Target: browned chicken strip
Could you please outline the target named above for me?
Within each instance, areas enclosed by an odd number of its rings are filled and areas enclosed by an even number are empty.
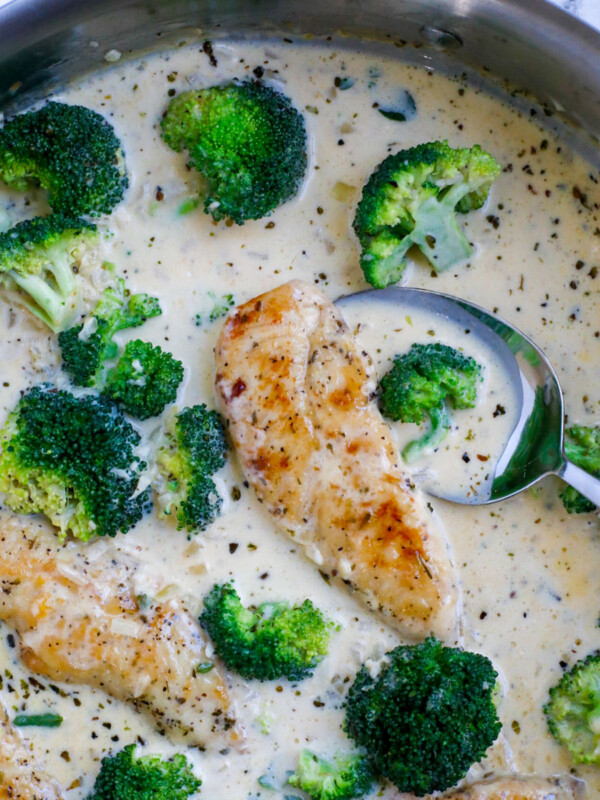
[[[583,782],[569,777],[554,777],[547,779],[534,776],[524,777],[512,776],[477,783],[452,793],[444,796],[444,800],[574,800],[585,797]]]
[[[376,378],[371,360],[358,346],[335,306],[313,286],[294,281],[267,293],[232,311],[224,324],[216,350],[216,389],[243,469],[261,501],[285,531],[304,546],[306,553],[323,570],[356,590],[368,606],[385,614],[405,634],[420,637],[432,632],[444,636],[454,629],[457,587],[444,540],[401,467],[397,446],[374,401]]]
[[[21,634],[20,654],[29,670],[55,680],[93,685],[152,714],[157,728],[195,747],[217,747],[221,732],[229,739],[238,736],[227,713],[228,702],[224,683],[217,667],[204,674],[197,673],[198,664],[208,661],[204,633],[178,600],[170,600],[143,610],[139,608],[133,581],[138,562],[123,555],[109,542],[98,544],[107,548],[103,554],[76,543],[66,548],[58,544],[54,534],[41,530],[33,534],[19,526],[16,520],[2,522],[0,537],[0,617]]]
[[[60,800],[64,797],[53,780],[43,772],[17,732],[11,724],[4,708],[0,705],[0,800]]]

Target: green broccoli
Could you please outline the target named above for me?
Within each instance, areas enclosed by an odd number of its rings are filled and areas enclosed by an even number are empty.
[[[214,586],[205,599],[200,621],[212,639],[217,653],[228,667],[246,678],[254,678],[262,681],[286,678],[292,681],[299,681],[309,676],[327,653],[332,623],[307,599],[300,605],[290,607],[286,601],[265,603],[256,608],[245,609],[237,592],[231,584]]]
[[[567,747],[575,763],[589,763],[600,764],[600,654],[594,653],[576,663],[570,671],[564,673],[558,683],[550,689],[548,702],[544,706],[544,711],[550,731],[557,741]]]
[[[158,449],[156,458],[158,477],[157,493],[161,519],[172,518],[176,520],[178,529],[186,529],[190,532],[204,530],[219,515],[222,505],[222,499],[211,476],[226,463],[227,445],[223,424],[217,412],[208,410],[205,404],[191,407],[170,415],[166,422],[162,443]]]
[[[208,185],[203,208],[217,220],[228,218],[241,225],[248,219],[260,219],[295,194],[304,175],[307,164],[307,139],[303,118],[286,96],[263,84],[251,81],[234,81],[224,85],[184,92],[173,98],[162,120],[162,138],[175,152],[189,151],[191,165],[203,175]]]
[[[141,420],[159,415],[168,404],[175,401],[178,388],[184,376],[183,364],[159,347],[140,340],[135,340],[127,343],[115,367],[107,372],[105,384],[101,391],[127,413]]]
[[[207,322],[212,323],[228,313],[229,309],[235,305],[234,294],[224,294],[218,299],[214,292],[208,291],[207,296],[212,302],[212,307],[209,313],[204,314],[200,313],[196,314],[195,319],[195,325],[200,326]]]
[[[501,727],[494,702],[497,674],[489,660],[484,656],[456,648],[446,647],[431,637],[417,645],[400,646],[389,652],[376,676],[365,666],[360,669],[345,701],[345,729],[358,745],[365,748],[375,771],[391,780],[400,791],[421,796],[453,786],[462,778],[473,764],[481,760],[500,732]]]
[[[600,426],[590,427],[575,425],[565,430],[564,451],[568,459],[578,466],[596,477],[600,477]],[[569,514],[576,513],[592,513],[596,508],[595,504],[572,487],[568,486],[560,494],[564,506]]]
[[[40,109],[15,116],[0,129],[0,180],[20,190],[26,190],[29,185],[40,185],[47,190],[49,205],[54,211],[69,215],[96,215],[110,212],[121,199],[128,184],[120,142],[109,122],[98,113],[85,107],[54,102],[49,102]]]
[[[118,349],[113,337],[117,331],[140,326],[148,319],[162,314],[158,299],[143,293],[131,295],[126,288],[124,280],[120,278],[104,290],[93,314],[85,323],[79,324],[60,332],[58,339],[62,357],[62,366],[76,386],[90,387],[102,382],[102,370],[106,361],[116,357]]]
[[[455,212],[464,213],[484,206],[492,183],[502,169],[495,159],[476,145],[471,148],[453,149],[444,141],[427,143],[388,156],[376,169],[365,184],[353,224],[362,248],[361,265],[367,281],[376,288],[382,288],[401,279],[405,269],[405,257],[411,245],[417,245],[437,272],[443,272],[471,255],[472,248],[458,224]]]
[[[84,252],[94,244],[97,238],[96,226],[83,220],[55,214],[44,218],[39,217],[20,222],[7,231],[0,233],[0,284],[18,293],[20,301],[26,308],[56,332],[66,327],[77,312],[80,291],[79,282],[76,274]]]
[[[186,757],[179,753],[166,760],[156,754],[135,758],[135,744],[126,746],[116,754],[102,759],[100,771],[96,779],[92,793],[87,800],[184,800],[197,792],[201,784],[200,780],[196,778]]]
[[[395,357],[392,367],[382,378],[379,385],[379,403],[383,415],[396,421],[422,423],[427,416],[432,426],[423,436],[407,445],[402,452],[404,460],[410,463],[425,453],[435,450],[447,435],[451,425],[449,406],[456,409],[473,408],[476,402],[477,385],[481,379],[481,367],[473,358],[465,355],[451,347],[440,343],[413,344],[408,353]]]
[[[308,749],[303,749],[298,762],[297,772],[290,776],[288,780],[289,784],[306,792],[315,800],[352,800],[369,793],[373,783],[373,774],[368,761],[364,756],[356,753],[336,757],[332,762],[317,756]]]
[[[0,433],[0,491],[5,493],[5,504],[16,512],[25,514],[44,513],[57,528],[59,538],[64,539],[69,532],[86,542],[93,536],[115,536],[119,531],[126,533],[151,508],[150,488],[136,494],[139,478],[146,465],[134,452],[140,441],[140,436],[106,399],[92,395],[76,397],[66,391],[43,385],[28,390],[21,398]]]

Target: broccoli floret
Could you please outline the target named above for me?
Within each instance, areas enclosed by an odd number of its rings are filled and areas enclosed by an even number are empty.
[[[213,303],[212,308],[208,314],[197,313],[195,317],[195,325],[200,326],[207,321],[211,323],[226,315],[230,309],[235,305],[234,294],[224,294],[218,299],[214,292],[209,291],[207,295]]]
[[[589,763],[600,764],[600,654],[594,653],[579,661],[571,669],[563,675],[557,685],[550,689],[548,702],[543,706],[549,728],[553,736],[563,745],[567,747],[575,763]]]
[[[571,486],[567,486],[559,495],[567,512],[570,514],[575,514],[590,513],[596,510],[595,504]]]
[[[188,150],[191,164],[203,175],[208,185],[204,203],[205,212],[211,214],[216,221],[228,218],[241,225],[245,220],[261,218],[295,194],[306,170],[307,160],[307,139],[303,118],[286,96],[263,84],[251,81],[235,82],[180,94],[171,101],[162,121],[162,138],[174,151]]]
[[[106,342],[109,338],[109,326],[107,320],[91,317],[87,325],[81,323],[60,332],[58,338],[62,361],[62,368],[67,373],[75,386],[90,387],[96,385],[100,368],[103,363],[106,350]]]
[[[199,790],[202,781],[196,778],[186,757],[181,754],[177,754],[168,759],[155,755],[135,757],[135,744],[125,746],[118,754],[102,758],[100,771],[96,779],[92,793],[87,800],[185,800]]]
[[[227,449],[224,426],[217,412],[208,410],[205,404],[191,407],[170,415],[166,422],[163,440],[158,450],[156,459],[159,482],[157,487],[160,518],[172,518],[176,520],[178,529],[186,529],[191,532],[203,531],[219,515],[222,505],[222,499],[211,476],[225,464]]]
[[[315,800],[350,800],[361,797],[369,792],[373,783],[373,774],[368,761],[363,755],[355,754],[339,756],[330,761],[317,756],[308,749],[304,749],[300,756],[296,773],[287,780],[289,784],[306,792]]]
[[[229,668],[246,678],[253,678],[263,681],[281,678],[298,681],[308,677],[327,653],[332,623],[307,599],[300,605],[291,607],[285,601],[264,603],[256,608],[245,609],[237,592],[231,584],[214,586],[205,599],[200,621],[212,639],[217,653]]]
[[[368,753],[375,771],[391,780],[401,792],[413,793],[419,797],[435,791],[442,791],[458,782],[473,764],[481,760],[500,732],[501,727],[494,702],[497,674],[489,660],[484,656],[456,648],[444,647],[434,636],[417,645],[400,646],[388,653],[376,678],[365,665],[359,671],[345,701],[345,731]]]
[[[431,427],[423,436],[407,445],[402,452],[404,460],[410,463],[425,453],[435,450],[446,436],[451,425],[449,407],[456,409],[473,408],[476,402],[477,385],[481,378],[481,366],[471,357],[463,354],[451,347],[440,343],[413,344],[408,353],[395,357],[392,367],[382,378],[379,385],[379,403],[383,415],[395,421],[422,423],[426,417],[430,420]]]
[[[44,218],[39,217],[20,222],[10,229],[0,234],[0,282],[7,288],[17,292],[21,303],[55,332],[63,329],[68,325],[77,311],[79,299],[79,283],[76,272],[85,251],[96,242],[97,236],[96,226],[83,220],[55,214]]]
[[[565,430],[564,450],[566,457],[577,466],[595,476],[600,478],[600,426],[590,427],[575,425]],[[577,513],[592,513],[596,508],[595,504],[575,489],[569,486],[559,493],[568,514]]]
[[[133,452],[140,442],[140,436],[106,399],[92,395],[78,397],[44,384],[24,393],[0,434],[0,491],[5,493],[5,504],[16,512],[26,514],[41,513],[46,515],[57,528],[59,538],[64,539],[69,532],[86,542],[93,536],[115,536],[117,532],[127,532],[151,507],[150,489],[136,494],[139,477],[147,465]]]
[[[121,146],[110,123],[98,113],[85,107],[54,102],[49,102],[43,108],[18,115],[6,122],[0,130],[0,180],[20,190],[26,190],[29,185],[40,185],[47,190],[49,205],[54,211],[70,215],[96,215],[110,212],[121,199],[128,183]]]
[[[166,405],[175,401],[178,387],[183,379],[184,372],[182,363],[159,347],[140,340],[135,340],[127,343],[115,367],[108,371],[102,393],[111,398],[122,410],[139,419],[144,420],[162,413]]]
[[[464,213],[481,207],[486,201],[491,184],[501,171],[500,165],[478,145],[468,148],[453,149],[444,141],[427,143],[388,156],[374,171],[365,185],[356,213],[353,226],[362,248],[361,265],[367,281],[376,288],[382,288],[401,279],[405,268],[405,257],[411,245],[417,245],[437,272],[442,272],[472,254],[472,248],[458,224],[456,212]]]
[[[148,319],[162,314],[158,299],[144,293],[130,295],[123,279],[119,278],[114,284],[105,289],[92,316],[84,323],[76,325],[60,333],[58,339],[61,350],[63,368],[69,375],[73,383],[78,386],[90,387],[102,382],[102,372],[105,361],[116,357],[118,349],[113,337],[117,331],[140,326]]]

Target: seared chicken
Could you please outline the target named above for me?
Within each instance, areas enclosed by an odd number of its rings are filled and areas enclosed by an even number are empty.
[[[227,712],[228,702],[224,683],[217,667],[201,675],[197,670],[198,664],[209,661],[203,632],[178,600],[173,599],[143,610],[139,607],[133,577],[140,563],[119,553],[112,542],[99,542],[91,548],[76,544],[65,547],[59,545],[54,535],[43,530],[33,534],[19,526],[15,519],[2,523],[0,535],[0,616],[21,635],[20,652],[25,665],[34,672],[56,680],[95,686],[152,714],[159,729],[184,740],[186,744],[203,747],[224,746],[217,733],[225,731],[228,739],[237,736]]]
[[[63,796],[58,787],[41,769],[17,732],[11,724],[4,708],[0,705],[0,800],[61,800]]]
[[[575,800],[584,796],[584,786],[583,782],[567,777],[555,777],[547,779],[534,776],[526,777],[512,776],[477,783],[452,793],[444,796],[444,800]]]
[[[294,281],[267,293],[232,311],[224,324],[216,350],[216,388],[243,470],[258,496],[281,527],[305,548],[307,555],[327,574],[337,577],[359,593],[366,605],[385,614],[404,634],[421,637],[431,632],[444,636],[454,629],[457,592],[454,574],[444,540],[400,464],[397,446],[374,401],[376,378],[370,357],[360,350],[335,306],[313,286]]]

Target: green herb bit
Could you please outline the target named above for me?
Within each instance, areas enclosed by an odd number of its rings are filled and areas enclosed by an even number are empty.
[[[204,319],[201,313],[196,314],[194,321],[197,326],[201,326],[205,320],[207,321],[211,323],[224,316],[235,303],[233,294],[224,294],[219,298],[212,292],[206,293],[214,305],[208,316],[208,320]]]
[[[404,90],[395,108],[378,108],[379,113],[388,119],[394,121],[403,122],[411,120],[415,118],[417,114],[417,107],[416,102],[412,94],[406,90]]]
[[[137,596],[137,602],[139,610],[146,610],[150,608],[152,604],[152,599],[148,594],[142,593]]]
[[[14,718],[13,723],[16,727],[34,726],[52,728],[57,728],[62,724],[63,718],[59,714],[50,712],[39,714],[19,714]]]
[[[377,84],[378,78],[381,77],[381,72],[377,67],[373,66],[368,69],[368,74],[369,80],[367,86],[368,89],[374,88]]]
[[[276,790],[277,786],[275,785],[271,776],[267,774],[263,774],[258,778],[258,782],[261,787],[267,789],[272,790]]]
[[[342,91],[348,90],[354,86],[355,82],[354,78],[347,76],[343,77],[336,77],[334,80],[334,84],[336,88]]]
[[[227,294],[222,296],[218,301],[213,293],[208,294],[216,301],[209,318],[212,323],[222,316],[224,316],[234,304],[234,299],[233,294]]]
[[[186,215],[190,213],[196,209],[199,205],[201,201],[201,197],[192,197],[188,198],[181,203],[177,210],[178,215]]]

